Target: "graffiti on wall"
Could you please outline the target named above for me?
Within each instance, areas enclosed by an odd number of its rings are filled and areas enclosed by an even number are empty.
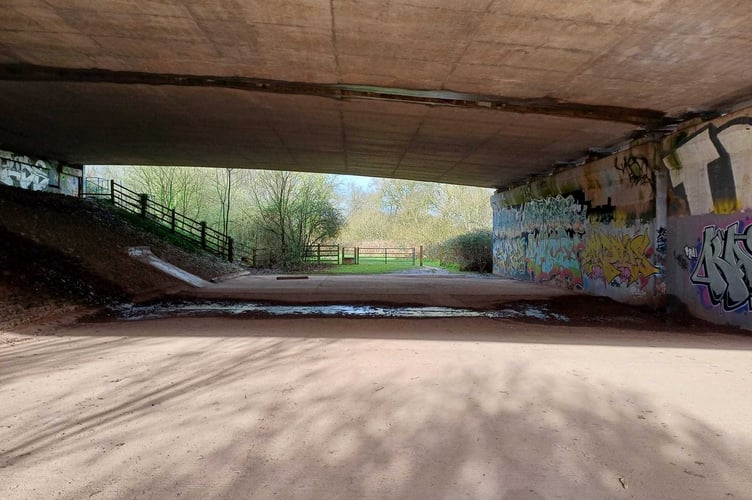
[[[0,152],[0,183],[25,189],[37,190],[38,191],[45,190],[49,184],[49,169],[46,163],[41,160],[34,161],[27,157],[4,152]]]
[[[674,152],[664,159],[669,169],[672,187],[672,196],[671,211],[675,214],[701,215],[710,213],[727,214],[746,208],[752,208],[752,190],[745,188],[749,162],[749,145],[752,141],[752,117],[741,117],[729,121],[721,126],[710,124],[679,142]]]
[[[509,277],[520,278],[526,277],[526,254],[525,249],[526,241],[520,237],[515,238],[503,238],[495,239],[494,244],[494,261],[497,267],[497,272]]]
[[[578,255],[583,246],[583,237],[587,220],[585,206],[577,201],[571,195],[566,197],[560,196],[530,201],[519,207],[501,207],[494,204],[494,263],[497,273],[507,276],[541,283],[546,282],[569,288],[582,288],[582,277],[578,260]]]
[[[659,269],[650,261],[653,251],[647,229],[638,235],[616,234],[601,231],[590,234],[581,254],[581,260],[583,272],[589,279],[602,281],[607,285],[617,287],[629,287],[636,284],[642,289],[648,285],[651,276],[658,274]]]
[[[624,175],[632,186],[649,185],[655,189],[655,180],[654,175],[647,158],[639,156],[626,156],[619,161],[618,157],[614,159],[614,165],[615,169]]]
[[[704,227],[698,248],[688,246],[684,249],[685,255],[692,263],[691,282],[707,293],[705,297],[709,306],[722,306],[725,311],[749,310],[752,302],[752,225],[738,221],[723,227],[712,225]]]

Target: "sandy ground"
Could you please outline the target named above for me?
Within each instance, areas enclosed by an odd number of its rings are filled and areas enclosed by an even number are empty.
[[[580,295],[565,289],[536,286],[528,283],[492,276],[470,275],[417,275],[396,274],[392,275],[329,275],[299,275],[307,279],[290,279],[278,280],[276,275],[248,275],[210,285],[203,288],[184,289],[180,295],[194,298],[251,300],[301,304],[310,303],[356,303],[410,305],[417,304],[433,306],[486,308],[514,300],[546,300],[556,297],[572,297]]]
[[[599,499],[610,498],[669,499],[752,498],[752,338],[718,332],[698,333],[529,324],[484,318],[428,320],[360,319],[286,319],[175,318],[151,321],[96,323],[57,328],[51,337],[14,336],[0,351],[0,498],[222,498]]]

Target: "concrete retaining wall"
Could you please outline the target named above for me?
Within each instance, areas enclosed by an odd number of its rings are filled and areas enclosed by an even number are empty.
[[[666,282],[670,305],[685,307],[694,315],[710,321],[752,329],[752,191],[752,109],[692,128],[666,142],[664,163],[670,175],[668,214],[668,256],[666,260]]]
[[[553,286],[572,288],[628,303],[664,306],[714,322],[752,329],[752,118],[752,108],[709,122],[698,124],[657,142],[636,144],[627,151],[579,166],[512,190],[495,194],[491,201],[494,214],[494,272],[500,275]]]
[[[580,289],[592,294],[608,296],[623,302],[641,304],[655,304],[662,300],[659,260],[655,254],[657,235],[655,220],[655,178],[653,170],[654,145],[646,144],[629,151],[583,165],[507,192],[495,194],[492,198],[494,217],[494,272],[500,275],[553,286]]]
[[[59,162],[39,159],[0,150],[0,183],[29,190],[55,192],[78,197],[83,181],[83,167],[68,165]]]

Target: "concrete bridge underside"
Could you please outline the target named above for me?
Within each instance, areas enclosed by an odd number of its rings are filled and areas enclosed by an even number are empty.
[[[615,0],[602,7],[583,0],[570,2],[478,0],[392,1],[316,0],[289,1],[201,0],[3,0],[0,17],[0,148],[75,163],[206,165],[297,170],[404,178],[504,188],[553,171],[556,167],[613,149],[633,137],[669,132],[677,122],[695,115],[719,114],[742,105],[752,94],[752,33],[747,2],[725,0]]]

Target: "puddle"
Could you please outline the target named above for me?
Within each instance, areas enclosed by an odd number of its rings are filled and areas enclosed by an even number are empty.
[[[520,305],[518,309],[508,308],[491,311],[482,311],[459,308],[424,306],[379,306],[357,305],[272,305],[260,303],[236,302],[171,302],[145,305],[124,304],[110,309],[110,315],[128,321],[180,317],[260,316],[283,317],[332,317],[355,318],[461,318],[478,317],[511,319],[520,318],[544,321],[570,321],[566,315],[548,312],[544,306],[534,307],[526,304]]]

